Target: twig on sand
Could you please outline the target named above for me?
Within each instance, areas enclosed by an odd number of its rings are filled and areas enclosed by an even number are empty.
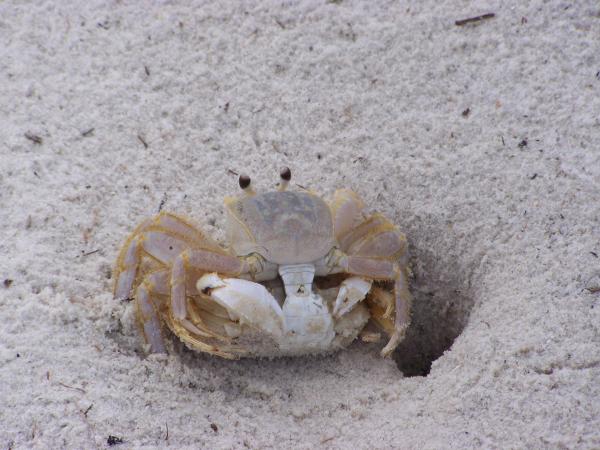
[[[339,436],[333,436],[326,438],[322,439],[320,443],[323,444],[324,444],[337,438]]]
[[[458,26],[462,26],[471,23],[479,22],[488,19],[495,17],[495,13],[488,13],[484,14],[468,18],[455,21],[455,25]]]
[[[146,150],[149,146],[145,139],[139,133],[137,136],[137,139],[141,142],[145,149],[146,147]]]
[[[83,414],[86,418],[88,413],[92,408],[93,406],[93,402],[88,408],[83,411]]]
[[[25,132],[27,133],[24,133],[24,137],[29,140],[36,144],[40,145],[43,143],[43,139],[39,136],[29,132]]]
[[[87,392],[84,389],[67,385],[61,382],[58,382],[58,384],[66,388],[73,389],[85,394]]]

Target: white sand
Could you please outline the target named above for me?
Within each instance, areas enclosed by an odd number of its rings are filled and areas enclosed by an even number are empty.
[[[338,2],[315,1],[177,5],[173,2],[79,2],[1,2],[0,10],[0,442],[2,448],[105,448],[110,434],[125,440],[119,448],[464,448],[600,448],[600,291],[600,212],[600,7],[597,1],[501,2]],[[223,239],[222,197],[237,192],[237,181],[226,169],[249,172],[260,190],[272,187],[282,164],[290,165],[296,182],[329,195],[337,187],[350,186],[407,232],[413,252],[415,315],[410,337],[395,356],[405,373],[425,372],[429,361],[439,355],[427,377],[404,377],[393,361],[378,358],[378,345],[357,343],[344,352],[321,358],[226,361],[191,352],[176,343],[168,358],[145,357],[130,305],[112,301],[110,271],[120,244],[133,227],[160,207],[189,216],[217,238]],[[492,11],[496,18],[460,28],[454,20]],[[41,145],[24,137],[25,132],[40,136]]]

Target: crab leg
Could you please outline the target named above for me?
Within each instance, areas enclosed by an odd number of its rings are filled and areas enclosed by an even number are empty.
[[[326,267],[330,273],[344,272],[376,280],[394,280],[393,294],[374,288],[370,296],[385,306],[373,305],[372,315],[390,336],[390,340],[381,352],[384,357],[390,355],[403,338],[410,323],[410,311],[412,299],[408,287],[406,268],[408,257],[406,237],[386,218],[379,213],[367,217],[362,212],[364,204],[353,191],[345,190],[336,191],[330,206],[334,220],[334,231],[341,248],[332,253]],[[395,312],[395,318],[391,321],[392,305]],[[393,299],[388,298],[393,295]]]
[[[236,276],[251,270],[245,260],[232,256],[220,254],[205,250],[186,250],[175,258],[172,269],[171,278],[171,304],[174,317],[179,320],[183,320],[187,317],[186,296],[186,279],[188,271],[197,272],[215,272],[236,275]]]
[[[346,236],[340,242],[342,250],[351,255],[364,257],[385,258],[389,260],[397,260],[404,257],[400,262],[406,264],[406,259],[408,255],[406,237],[401,233],[384,217],[380,215],[374,215]]]
[[[168,212],[162,212],[157,216],[155,217],[150,228],[163,231],[186,242],[190,246],[199,246],[206,249],[214,250],[218,252],[223,252],[222,248],[216,242],[193,226],[184,219]]]
[[[145,283],[143,283],[136,289],[136,303],[138,315],[143,329],[143,333],[150,347],[150,353],[166,353],[166,351],[161,331],[161,327],[159,317],[151,298],[149,290]]]
[[[150,353],[166,353],[159,314],[162,307],[162,301],[161,296],[169,295],[169,274],[168,270],[160,270],[148,274],[136,289],[135,294],[135,308],[137,317],[146,341],[150,346]]]
[[[140,257],[140,252],[141,246],[139,237],[135,237],[130,239],[126,247],[119,256],[116,272],[116,281],[115,285],[114,298],[122,300],[130,297],[135,279]]]
[[[335,192],[332,200],[330,206],[334,223],[334,227],[336,238],[339,239],[351,231],[355,225],[365,219],[361,213],[365,205],[356,193],[349,189],[340,189]]]
[[[118,299],[130,298],[143,251],[162,263],[167,264],[186,248],[186,243],[177,238],[170,235],[163,231],[147,231],[131,237],[128,244],[118,259],[114,297]]]
[[[396,265],[396,276],[394,285],[395,307],[396,312],[394,321],[395,329],[388,342],[381,352],[382,357],[389,357],[404,337],[407,330],[410,324],[411,318],[410,314],[412,301],[412,297],[408,289],[408,282],[405,270]]]
[[[145,253],[163,264],[169,264],[187,247],[198,247],[225,254],[224,250],[215,242],[183,219],[172,214],[163,212],[153,218],[146,220],[135,229],[129,237],[119,255],[115,271],[115,283],[114,298],[119,299],[125,299],[131,296],[137,273],[143,253]]]
[[[375,279],[387,280],[396,278],[395,265],[390,260],[378,259],[368,257],[356,256],[347,256],[345,263],[342,261],[343,266],[346,272]]]

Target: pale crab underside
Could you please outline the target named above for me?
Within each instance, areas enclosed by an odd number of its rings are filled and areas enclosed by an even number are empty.
[[[127,240],[119,255],[115,272],[115,299],[135,298],[137,316],[150,352],[165,353],[166,327],[191,348],[226,358],[293,355],[334,351],[348,345],[363,331],[363,340],[373,340],[378,327],[390,336],[381,353],[387,357],[403,338],[410,321],[411,298],[407,283],[407,246],[405,237],[382,214],[364,215],[364,203],[351,190],[337,190],[329,204],[309,192],[284,192],[288,179],[282,174],[282,187],[279,192],[256,194],[240,177],[240,184],[246,192],[242,199],[228,199],[230,249],[225,249],[186,220],[170,213],[161,213],[138,226]]]

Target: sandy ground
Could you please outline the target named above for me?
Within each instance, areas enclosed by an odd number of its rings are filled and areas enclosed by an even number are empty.
[[[274,1],[245,3],[107,2],[77,0],[0,3],[0,446],[4,448],[106,448],[111,435],[124,441],[117,448],[599,448],[600,440],[600,7],[597,1],[439,2]],[[271,189],[283,164],[291,166],[296,182],[329,196],[337,187],[351,187],[405,230],[411,246],[416,310],[410,335],[391,361],[378,358],[379,345],[355,343],[347,350],[328,357],[227,361],[191,352],[173,339],[169,358],[146,357],[135,326],[132,305],[111,300],[111,269],[120,245],[135,225],[162,208],[188,216],[218,239],[224,239],[223,197],[238,192],[236,179],[227,169],[251,173],[259,190]],[[454,20],[494,11],[494,18],[459,27]]]

